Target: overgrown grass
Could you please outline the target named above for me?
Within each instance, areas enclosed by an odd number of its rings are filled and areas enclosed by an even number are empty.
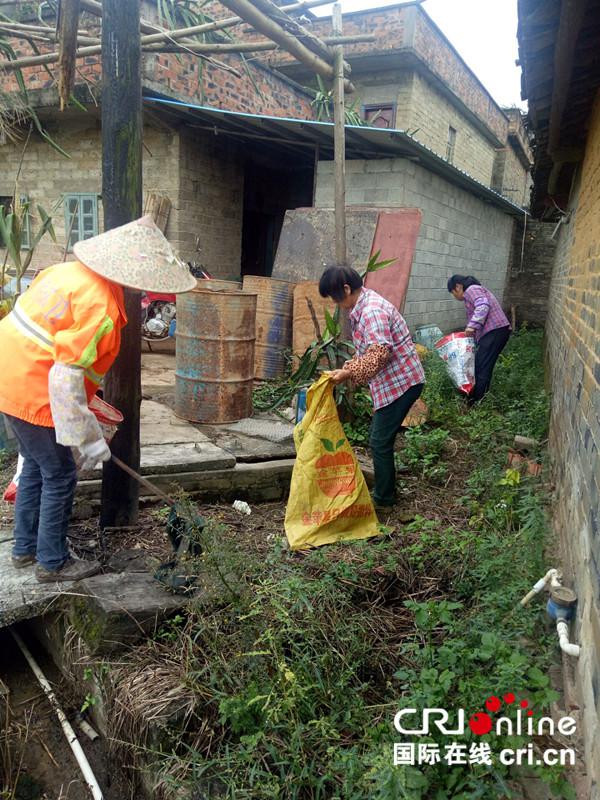
[[[512,691],[541,713],[555,697],[545,673],[553,655],[554,641],[543,634],[538,606],[515,609],[519,599],[546,570],[543,553],[546,529],[545,498],[535,481],[505,470],[506,444],[515,433],[545,437],[548,405],[543,390],[541,340],[537,332],[515,335],[495,374],[494,393],[468,415],[445,377],[441,363],[429,358],[426,400],[432,412],[430,425],[413,433],[401,458],[437,496],[438,508],[452,506],[452,524],[443,523],[435,508],[380,538],[318,549],[305,556],[291,555],[281,539],[273,543],[264,559],[236,549],[235,535],[222,529],[204,542],[205,556],[199,567],[214,575],[215,558],[226,575],[235,575],[235,594],[222,585],[218,601],[201,597],[190,605],[186,618],[164,629],[135,661],[177,655],[181,681],[197,700],[185,730],[171,736],[159,759],[165,793],[187,787],[190,797],[314,800],[466,800],[516,797],[507,766],[495,764],[393,766],[393,742],[416,740],[393,729],[394,714],[401,708],[465,709],[467,715],[483,710],[486,698]],[[503,747],[518,747],[524,739],[475,735],[469,732],[449,738],[466,745],[489,743],[495,755]],[[455,486],[445,489],[431,471],[443,466],[451,477],[458,463],[469,469],[457,495]],[[559,797],[574,796],[558,771],[536,767]],[[439,745],[443,754],[450,739],[436,732],[417,741]],[[448,437],[458,444],[450,454],[445,446]]]

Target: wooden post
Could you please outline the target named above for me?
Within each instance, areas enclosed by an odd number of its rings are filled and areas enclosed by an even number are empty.
[[[105,230],[122,225],[141,216],[142,200],[142,113],[140,23],[139,0],[103,0],[102,50],[102,195]],[[124,422],[110,445],[112,451],[133,469],[138,470],[140,457],[139,427],[141,398],[141,304],[139,291],[125,289],[125,308],[129,324],[123,329],[121,350],[105,381],[105,398],[124,414]],[[103,469],[101,527],[132,525],[137,521],[139,492],[138,483],[111,462],[106,462]]]
[[[333,88],[334,122],[335,200],[335,247],[336,263],[345,265],[347,257],[346,233],[345,194],[345,120],[343,50],[343,45],[335,45],[334,50],[334,81]],[[333,14],[332,19],[334,36],[342,36],[342,12],[340,3],[335,3],[333,7]]]

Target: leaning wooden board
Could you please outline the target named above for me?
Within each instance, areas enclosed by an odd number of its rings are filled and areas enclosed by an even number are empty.
[[[396,259],[389,266],[367,275],[365,285],[377,292],[394,304],[399,311],[403,311],[422,217],[421,210],[413,208],[380,210],[371,249],[371,255],[380,251],[379,260]]]

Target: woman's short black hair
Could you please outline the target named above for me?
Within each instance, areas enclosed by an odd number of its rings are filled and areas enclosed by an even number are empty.
[[[322,297],[330,297],[335,301],[339,301],[344,299],[344,285],[348,285],[353,292],[363,286],[363,282],[361,277],[356,270],[346,265],[331,265],[326,268],[321,277],[319,283],[319,292]]]
[[[475,277],[471,276],[464,276],[456,274],[449,278],[447,284],[448,292],[452,292],[455,288],[457,284],[462,284],[464,291],[471,286],[476,285],[481,285],[479,281]]]

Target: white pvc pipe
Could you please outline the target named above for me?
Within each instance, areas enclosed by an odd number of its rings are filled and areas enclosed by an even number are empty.
[[[532,598],[546,587],[549,582],[554,586],[559,586],[560,584],[558,577],[559,573],[557,569],[549,569],[545,576],[536,582],[530,592],[523,597],[520,602],[521,607],[527,605]]]
[[[78,721],[79,726],[81,729],[88,737],[92,742],[99,738],[99,735],[89,723],[83,717],[79,716]]]
[[[45,693],[50,703],[56,712],[68,742],[72,750],[94,800],[103,800],[103,794],[82,748],[72,727],[68,721],[49,683],[29,650],[17,632],[11,626],[10,631],[12,635]]]
[[[562,619],[558,619],[556,626],[557,632],[559,639],[560,649],[568,655],[575,657],[579,657],[580,653],[580,646],[569,642],[569,638],[568,623]]]

